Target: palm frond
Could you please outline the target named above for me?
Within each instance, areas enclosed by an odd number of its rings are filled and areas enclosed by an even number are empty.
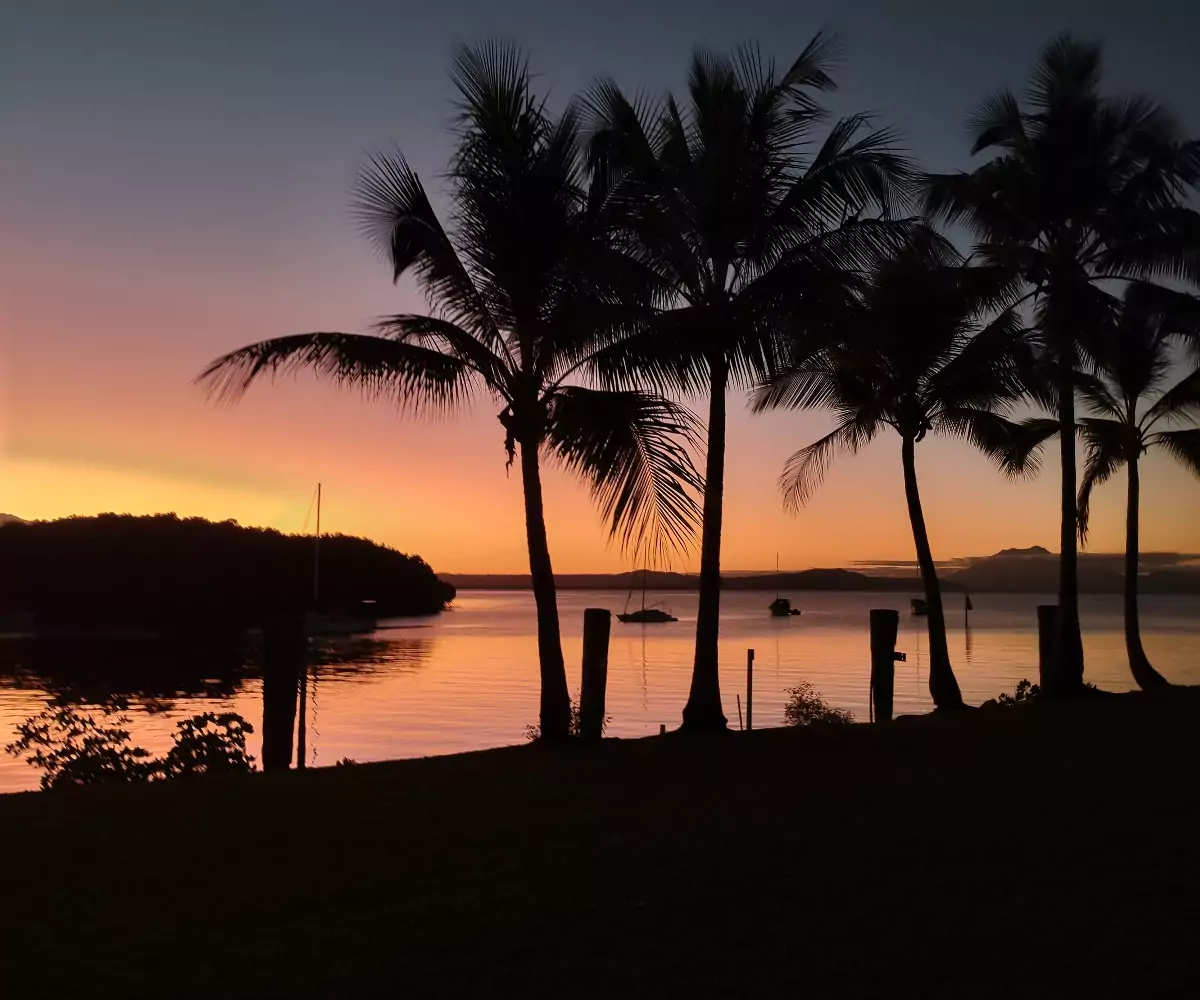
[[[214,397],[230,401],[241,397],[256,380],[306,370],[340,384],[357,388],[370,398],[392,399],[405,409],[447,411],[470,400],[475,372],[463,360],[425,347],[376,336],[330,332],[317,332],[281,337],[252,344],[216,359],[195,380]]]
[[[382,335],[401,342],[413,342],[459,359],[480,375],[491,389],[503,398],[511,400],[516,373],[511,369],[507,351],[502,359],[468,331],[448,320],[417,314],[397,314],[378,319],[373,327]]]
[[[961,407],[990,408],[1014,402],[1028,391],[1029,384],[1026,334],[1018,310],[1010,308],[1003,311],[977,333],[958,346],[951,340],[949,359],[924,380],[922,395],[931,409],[942,407],[953,409]],[[962,310],[961,319],[968,322],[978,310],[969,293],[956,304]],[[965,275],[973,269],[963,269]],[[932,309],[932,301],[925,307]]]
[[[779,86],[787,88],[797,88],[806,87],[818,90],[829,91],[837,88],[830,73],[841,57],[841,44],[835,35],[822,30],[815,35],[781,79]]]
[[[972,155],[991,147],[1021,151],[1028,149],[1029,142],[1023,117],[1016,97],[1006,89],[988,98],[968,119],[968,127],[973,135]]]
[[[1127,459],[1127,443],[1130,429],[1118,421],[1094,418],[1082,420],[1079,429],[1085,445],[1085,464],[1078,492],[1077,503],[1077,527],[1081,542],[1086,541],[1089,528],[1091,494],[1095,487],[1101,485],[1117,472]]]
[[[1160,432],[1153,437],[1152,444],[1162,447],[1194,475],[1200,478],[1200,429],[1186,429]]]
[[[610,537],[618,539],[623,548],[653,559],[665,559],[672,550],[683,550],[691,544],[701,516],[695,496],[703,487],[687,450],[699,444],[698,421],[687,409],[662,397],[639,391],[616,391],[563,387],[549,399],[546,428],[546,444],[563,465],[586,479],[610,527]]]
[[[934,422],[934,430],[939,434],[965,440],[985,455],[1004,475],[1013,478],[1036,475],[1040,468],[1040,451],[1045,442],[1059,432],[1058,421],[1041,418],[1030,418],[1016,423],[993,411],[971,407],[955,407],[938,412]]]
[[[1052,110],[1066,106],[1077,105],[1093,97],[1100,78],[1102,68],[1101,51],[1099,44],[1081,42],[1069,33],[1063,33],[1051,41],[1042,51],[1032,74],[1028,95],[1032,104],[1041,109]]]
[[[1141,423],[1142,427],[1149,428],[1159,421],[1183,421],[1200,419],[1200,367],[1190,373],[1162,394],[1147,411]]]
[[[410,268],[414,269],[431,303],[451,322],[470,331],[473,336],[491,350],[504,350],[503,339],[495,321],[434,211],[419,179],[401,154],[379,154],[372,157],[357,181],[352,209],[364,237],[390,260],[396,281]]]
[[[786,462],[780,477],[780,485],[786,509],[794,513],[805,505],[822,482],[829,466],[836,454],[841,451],[853,454],[870,442],[877,432],[879,425],[875,422],[860,423],[852,418],[841,422],[833,431],[793,454]]]

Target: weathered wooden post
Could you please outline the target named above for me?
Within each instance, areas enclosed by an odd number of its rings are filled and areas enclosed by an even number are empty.
[[[608,655],[611,624],[611,612],[605,609],[587,608],[584,613],[582,664],[582,679],[580,701],[580,736],[585,739],[599,740],[602,736],[605,713]]]
[[[753,726],[752,705],[753,679],[753,666],[755,653],[753,648],[747,649],[747,675],[746,684],[747,694],[745,727],[747,731],[752,730]]]
[[[1042,691],[1046,691],[1046,685],[1051,673],[1057,623],[1058,605],[1041,605],[1037,607],[1038,631],[1039,675],[1039,685]]]
[[[905,654],[895,654],[895,646],[898,633],[899,611],[892,609],[873,609],[869,612],[871,661],[871,699],[875,723],[891,722],[894,696],[894,663],[899,658],[903,658]]]
[[[307,661],[301,664],[299,680],[299,704],[297,726],[296,764],[297,769],[305,769],[307,752],[307,682],[308,678]]]
[[[303,618],[299,616],[281,616],[268,621],[263,629],[263,691],[262,764],[264,771],[289,768],[292,760],[299,676],[303,670],[307,652],[307,642]]]

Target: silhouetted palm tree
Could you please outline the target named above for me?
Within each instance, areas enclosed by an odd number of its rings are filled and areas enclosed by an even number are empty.
[[[593,389],[570,383],[588,375],[596,351],[622,338],[632,316],[648,307],[655,290],[644,268],[614,245],[602,198],[593,197],[586,182],[577,109],[573,104],[554,119],[532,92],[527,62],[517,50],[497,43],[460,51],[452,73],[459,95],[456,148],[449,173],[452,201],[451,228],[443,228],[418,177],[400,154],[376,156],[359,180],[355,210],[366,236],[389,258],[395,278],[412,271],[426,292],[434,312],[382,319],[373,334],[308,333],[255,343],[214,361],[200,378],[218,391],[241,393],[262,376],[301,368],[397,401],[409,409],[453,410],[482,393],[499,405],[509,466],[520,457],[531,574],[537,610],[541,689],[540,731],[545,739],[566,736],[570,713],[552,569],[544,519],[540,464],[542,454],[585,477],[619,541],[638,550],[687,543],[699,517],[688,488],[699,485],[683,442],[693,434],[693,418],[684,408],[648,392]]]
[[[1103,284],[1113,279],[1159,280],[1168,277],[1194,283],[1200,279],[1200,216],[1185,204],[1200,180],[1200,144],[1183,139],[1176,121],[1157,105],[1142,97],[1108,97],[1100,94],[1101,48],[1062,36],[1045,47],[1033,72],[1024,106],[1008,91],[986,100],[970,121],[975,137],[973,152],[992,151],[993,158],[973,172],[930,177],[926,205],[930,216],[967,223],[979,240],[975,253],[984,261],[1011,269],[1028,283],[1041,340],[1054,369],[1055,401],[1060,430],[1075,428],[1074,374],[1079,364],[1090,364],[1094,338],[1116,306],[1113,292]],[[1076,461],[1074,436],[1061,434],[1061,543],[1058,630],[1049,690],[1072,691],[1082,687],[1083,655],[1079,629],[1076,532]]]
[[[963,700],[950,663],[940,587],[918,489],[915,448],[929,434],[964,439],[980,449],[1011,475],[1036,462],[1029,450],[1013,447],[1020,436],[1041,430],[1033,424],[1019,426],[1006,419],[1002,412],[1025,392],[1027,348],[1016,312],[1007,308],[985,324],[984,319],[1011,296],[1011,283],[993,269],[962,267],[946,244],[913,246],[877,267],[859,303],[827,328],[833,342],[814,354],[802,348],[754,397],[753,408],[831,409],[837,421],[835,429],[790,457],[780,479],[787,507],[798,511],[819,485],[837,452],[855,453],[889,427],[900,436],[905,493],[928,610],[930,646],[929,690],[938,709],[960,707]]]
[[[1200,427],[1169,428],[1172,423],[1194,424],[1200,413],[1200,369],[1196,369],[1162,392],[1172,370],[1171,344],[1180,337],[1195,338],[1200,331],[1200,303],[1157,290],[1131,286],[1113,333],[1101,355],[1101,378],[1081,389],[1086,406],[1096,415],[1082,418],[1080,430],[1086,449],[1086,463],[1078,495],[1080,541],[1086,542],[1091,492],[1126,465],[1128,475],[1124,588],[1125,639],[1132,675],[1143,690],[1168,683],[1151,665],[1141,643],[1138,612],[1140,456],[1153,448],[1162,448],[1200,478]]]
[[[590,94],[593,180],[625,217],[625,243],[639,260],[653,269],[670,295],[669,308],[641,333],[604,354],[601,365],[611,379],[708,396],[708,428],[696,650],[690,694],[682,716],[685,730],[724,729],[718,671],[721,539],[726,436],[726,391],[733,386],[748,387],[769,370],[776,340],[798,324],[815,323],[824,308],[844,298],[856,272],[898,241],[897,226],[856,217],[869,206],[889,209],[909,178],[908,162],[895,152],[890,131],[869,131],[866,117],[852,116],[833,123],[823,143],[812,147],[813,132],[825,114],[812,92],[834,88],[828,72],[830,41],[818,35],[783,76],[751,46],[727,56],[700,50],[691,61],[688,102],[629,100],[611,80],[599,81]]]

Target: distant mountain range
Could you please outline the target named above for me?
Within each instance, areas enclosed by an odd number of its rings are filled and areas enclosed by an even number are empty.
[[[1057,590],[1058,556],[1041,546],[1005,549],[990,556],[961,561],[941,570],[942,585],[946,591],[1052,593]],[[843,569],[824,568],[782,573],[740,573],[723,575],[722,589],[752,591],[872,591],[921,593],[921,580],[914,571],[879,575]],[[1143,574],[1140,584],[1143,593],[1200,593],[1200,556],[1175,553],[1147,553],[1142,556]],[[1080,592],[1091,593],[1119,593],[1123,585],[1123,555],[1082,553],[1079,560]],[[557,587],[564,590],[626,590],[643,588],[643,572],[629,574],[556,574]],[[460,589],[522,590],[531,587],[528,574],[440,574],[441,578]],[[699,577],[691,574],[652,571],[644,575],[646,590],[686,591],[698,589]]]

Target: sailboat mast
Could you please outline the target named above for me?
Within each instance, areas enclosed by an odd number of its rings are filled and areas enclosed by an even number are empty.
[[[322,490],[321,483],[318,481],[316,496],[316,538],[314,548],[313,587],[313,604],[315,608],[319,598],[319,585],[321,530],[320,522],[321,508],[321,494]]]

